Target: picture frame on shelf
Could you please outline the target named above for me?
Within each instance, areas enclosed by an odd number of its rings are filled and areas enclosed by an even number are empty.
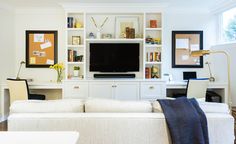
[[[190,56],[191,51],[203,50],[203,31],[172,31],[172,68],[203,68],[203,58],[202,56],[198,57],[194,57]]]
[[[81,43],[81,37],[79,36],[72,36],[72,45],[80,45]]]
[[[26,67],[29,68],[48,68],[52,65],[56,64],[57,62],[57,53],[58,39],[58,33],[57,31],[43,30],[26,30]]]
[[[135,34],[140,34],[140,28],[139,17],[137,16],[116,16],[115,21],[115,38],[125,38],[126,31],[126,27],[133,28],[135,30]]]

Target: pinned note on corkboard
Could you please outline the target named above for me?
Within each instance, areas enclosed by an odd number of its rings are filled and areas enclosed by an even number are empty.
[[[48,68],[49,66],[54,64],[57,63],[57,31],[45,31],[31,30],[27,30],[26,33],[26,67],[39,68]]]

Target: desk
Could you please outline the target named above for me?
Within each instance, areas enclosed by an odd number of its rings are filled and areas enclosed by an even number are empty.
[[[59,90],[61,92],[59,92],[62,96],[63,84],[59,83],[40,83],[30,82],[28,83],[31,93],[37,93],[46,94],[50,92],[48,91],[52,91],[55,92],[55,90]],[[1,87],[1,113],[2,119],[6,119],[8,114],[9,114],[10,99],[9,98],[9,92],[7,84],[2,84]],[[45,98],[48,99],[48,97]]]
[[[209,82],[208,90],[214,91],[215,92],[221,96],[222,96],[222,102],[224,102],[224,103],[228,101],[228,84],[226,83],[213,82]],[[174,92],[185,92],[187,84],[187,82],[181,81],[169,81],[171,82],[167,82],[166,85],[167,92],[167,96],[171,96]]]
[[[48,132],[44,131],[46,132],[0,132],[0,136],[1,142],[3,144],[77,144],[78,142],[79,137],[79,133],[77,132],[71,132],[67,131],[59,132]]]

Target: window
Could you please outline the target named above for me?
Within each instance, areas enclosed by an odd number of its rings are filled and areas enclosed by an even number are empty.
[[[233,8],[222,13],[222,34],[221,32],[222,36],[221,36],[222,38],[222,42],[236,42],[236,7],[234,8]]]

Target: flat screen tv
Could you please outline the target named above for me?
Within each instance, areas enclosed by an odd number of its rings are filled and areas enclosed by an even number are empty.
[[[135,71],[139,71],[139,43],[90,43],[90,63],[89,67],[90,71],[109,72],[124,72]]]

